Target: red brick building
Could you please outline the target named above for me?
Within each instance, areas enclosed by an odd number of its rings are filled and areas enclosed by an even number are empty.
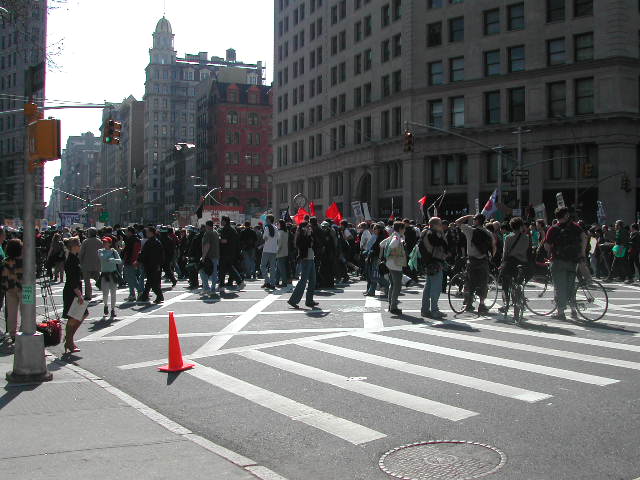
[[[212,78],[209,82],[202,82],[198,93],[197,112],[197,172],[205,172],[207,174],[197,173],[210,187],[221,186],[223,190],[215,196],[217,200],[228,206],[240,206],[247,215],[262,213],[270,207],[270,188],[266,171],[271,169],[272,155],[271,137],[272,133],[272,111],[271,88],[267,86],[219,82]]]

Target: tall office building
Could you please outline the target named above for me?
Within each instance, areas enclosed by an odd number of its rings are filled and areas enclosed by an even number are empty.
[[[47,0],[33,0],[28,2],[11,2],[9,18],[0,18],[0,112],[21,109],[30,95],[39,106],[44,106],[46,57]],[[22,218],[23,192],[25,161],[24,157],[25,135],[25,124],[22,112],[7,114],[0,113],[0,224],[7,218]],[[38,168],[35,177],[36,189],[34,210],[35,218],[42,218],[44,214],[43,192],[44,176],[43,168]]]
[[[640,14],[637,3],[619,0],[549,0],[529,1],[481,0],[275,0],[274,189],[276,208],[284,208],[298,192],[326,208],[335,199],[349,215],[351,201],[367,201],[374,217],[386,218],[394,205],[397,215],[418,216],[417,199],[426,194],[431,198],[448,191],[441,212],[450,217],[475,208],[477,198],[481,208],[493,190],[501,186],[503,204],[513,208],[544,203],[549,212],[556,206],[556,193],[561,192],[567,205],[573,205],[576,190],[585,219],[595,220],[596,200],[603,200],[614,218],[634,220],[638,209],[638,177],[639,47]],[[410,124],[416,141],[412,152],[403,152],[404,122],[427,124],[464,135],[480,143]],[[513,169],[520,165],[524,173],[521,198],[517,199]],[[502,146],[502,172],[499,168],[498,146]],[[519,126],[531,132],[514,134]]]
[[[261,85],[263,77],[263,68],[261,62],[254,64],[247,64],[236,60],[236,51],[228,48],[225,58],[215,57],[208,58],[207,51],[196,54],[186,54],[184,58],[179,58],[173,46],[174,35],[169,21],[163,17],[158,21],[153,37],[153,47],[149,50],[150,62],[146,68],[145,96],[145,124],[144,167],[141,177],[144,187],[144,217],[146,221],[171,221],[173,215],[164,208],[163,165],[165,158],[175,150],[174,144],[183,142],[193,144],[195,139],[196,88],[199,82],[215,75],[218,71],[230,68],[241,71],[243,83]]]

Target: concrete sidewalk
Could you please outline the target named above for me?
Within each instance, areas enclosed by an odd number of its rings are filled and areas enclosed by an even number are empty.
[[[174,479],[178,478],[247,480],[283,478],[248,459],[216,445],[175,423],[86,371],[50,356],[46,357],[54,381],[32,385],[7,385],[4,374],[12,369],[13,357],[3,344],[0,348],[0,451],[0,468],[4,478],[33,480],[57,478],[94,480],[120,478],[151,479]]]

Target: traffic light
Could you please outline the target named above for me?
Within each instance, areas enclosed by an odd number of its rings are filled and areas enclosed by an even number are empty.
[[[593,164],[589,162],[590,163],[585,163],[583,166],[583,177],[586,178],[591,178],[593,175]]]
[[[60,120],[52,119],[39,119],[29,124],[27,128],[29,154],[32,162],[44,162],[61,158],[60,127]]]
[[[120,144],[120,139],[122,127],[122,123],[118,121],[111,119],[107,119],[103,126],[103,143],[110,144]]]
[[[404,135],[404,146],[403,151],[406,152],[413,152],[414,144],[414,137],[412,132],[408,130],[405,130]]]
[[[628,193],[631,191],[630,180],[627,174],[625,172],[621,178],[621,190],[622,190]]]

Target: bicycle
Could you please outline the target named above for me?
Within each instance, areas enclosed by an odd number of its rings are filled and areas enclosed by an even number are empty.
[[[609,309],[608,295],[605,288],[600,282],[584,276],[578,267],[576,279],[576,291],[569,303],[581,318],[588,322],[594,322],[603,318]],[[551,288],[552,279],[549,261],[536,265],[545,269],[543,274],[533,278],[525,284],[524,291],[527,309],[536,315],[548,316],[554,313],[557,307],[554,293]],[[532,305],[535,300],[536,306]]]
[[[447,289],[449,304],[455,314],[460,314],[466,311],[467,307],[465,301],[465,285],[467,281],[467,276],[466,272],[461,272],[453,276],[449,281],[448,291]],[[489,310],[496,304],[498,295],[498,283],[496,278],[493,274],[489,274],[488,285],[488,293],[484,303]],[[473,291],[472,304],[475,303],[479,300],[477,293]]]
[[[503,293],[504,305],[501,310],[506,315],[508,312],[510,306],[513,306],[514,314],[514,323],[517,325],[521,325],[524,319],[524,312],[527,307],[527,298],[525,294],[525,284],[527,283],[528,271],[528,265],[518,265],[516,268],[516,272],[511,281],[508,287],[508,291],[503,289]]]

